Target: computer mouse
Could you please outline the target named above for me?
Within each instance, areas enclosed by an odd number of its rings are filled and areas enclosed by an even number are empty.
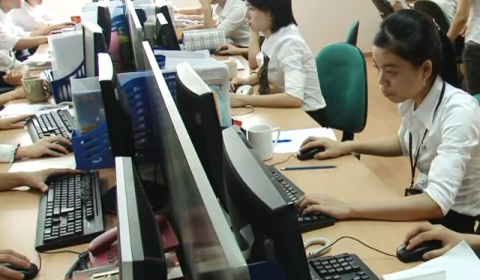
[[[244,85],[240,86],[236,91],[236,94],[243,95],[249,95],[251,92],[253,88],[252,86],[248,85]]]
[[[39,271],[37,265],[36,265],[32,263],[31,264],[29,269],[23,269],[9,263],[4,263],[6,264],[1,264],[8,268],[12,270],[14,270],[24,275],[24,278],[22,279],[27,280],[34,279],[37,275]]]
[[[409,263],[413,262],[422,261],[423,259],[423,255],[428,252],[434,250],[436,250],[442,248],[442,244],[441,241],[430,241],[420,244],[411,250],[407,250],[408,243],[402,244],[397,250],[397,258],[401,261],[405,263]]]
[[[322,147],[316,147],[303,151],[299,151],[297,154],[297,159],[302,161],[309,160],[313,159],[316,154],[324,151],[326,150]]]
[[[72,145],[70,145],[60,142],[54,142],[52,143],[57,144],[63,147],[69,152],[73,152],[73,149]],[[63,154],[63,152],[57,149],[53,148],[50,149],[54,151],[55,151],[55,152]]]

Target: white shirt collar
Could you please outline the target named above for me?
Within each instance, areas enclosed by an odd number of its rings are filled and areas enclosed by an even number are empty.
[[[281,28],[276,32],[270,35],[270,37],[265,39],[264,43],[262,45],[261,49],[264,54],[271,58],[273,54],[277,49],[278,45],[286,39],[290,35],[299,35],[299,30],[296,24],[291,24],[289,25]]]
[[[422,123],[426,129],[430,129],[433,122],[434,112],[439,100],[441,93],[443,85],[443,79],[438,75],[431,89],[419,107],[414,111],[415,102],[411,99],[404,102],[399,105],[399,113],[404,117],[414,117]]]
[[[220,16],[224,17],[228,16],[227,15],[233,7],[235,3],[233,3],[237,0],[227,0],[224,7],[222,8],[219,4],[217,7],[220,11]]]

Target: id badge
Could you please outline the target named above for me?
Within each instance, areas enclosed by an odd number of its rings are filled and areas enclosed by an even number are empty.
[[[424,191],[414,188],[406,188],[405,191],[405,196],[408,196],[422,194],[423,192]]]

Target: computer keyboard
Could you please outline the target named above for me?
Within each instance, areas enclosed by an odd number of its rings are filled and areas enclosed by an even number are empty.
[[[339,254],[341,255],[330,256],[309,260],[310,271],[312,280],[380,280],[356,254]]]
[[[89,242],[105,230],[101,200],[101,192],[99,176],[99,172],[89,172],[87,173],[77,174],[59,177],[47,182],[49,190],[41,197],[38,216],[35,248],[39,252],[63,248]]]
[[[34,143],[38,141],[44,137],[51,136],[60,136],[65,138],[70,139],[72,133],[75,128],[75,125],[72,117],[67,109],[58,109],[58,110],[38,115],[33,117],[28,120],[26,125],[29,132],[31,138]],[[72,150],[71,146],[63,146],[71,152]]]
[[[269,167],[273,177],[279,182],[279,184],[275,184],[286,201],[293,204],[304,194],[294,183],[289,180],[274,167]],[[298,213],[297,216],[302,232],[307,232],[335,225],[336,220],[333,218],[323,214],[318,213],[310,214],[305,215]]]

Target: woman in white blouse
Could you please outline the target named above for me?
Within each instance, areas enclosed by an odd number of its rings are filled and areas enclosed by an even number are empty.
[[[14,24],[22,28],[25,32],[30,32],[37,29],[43,28],[49,25],[56,23],[60,23],[62,20],[58,15],[52,12],[43,6],[43,0],[25,0],[22,7],[19,9],[15,9],[11,11],[11,16]]]
[[[253,32],[261,32],[266,37],[261,47],[261,51],[257,56],[260,65],[259,71],[244,79],[237,78],[231,81],[233,89],[241,85],[252,85],[259,84],[259,95],[245,95],[231,94],[231,107],[252,106],[286,108],[300,107],[321,124],[326,117],[322,109],[327,106],[321,91],[314,55],[301,35],[295,21],[293,14],[291,0],[247,0],[247,22]]]
[[[317,154],[316,159],[334,158],[355,153],[389,157],[410,156],[411,174],[398,174],[405,177],[406,196],[395,199],[380,200],[373,198],[357,201],[353,198],[348,203],[323,195],[307,195],[299,200],[298,208],[306,212],[321,212],[339,219],[367,219],[401,221],[414,220],[429,220],[433,223],[443,225],[458,232],[474,233],[475,217],[480,214],[480,189],[478,185],[480,181],[480,109],[477,101],[469,94],[458,88],[459,84],[453,47],[445,34],[437,31],[435,24],[427,15],[411,10],[403,10],[390,16],[382,23],[381,28],[374,41],[373,58],[379,73],[378,81],[383,95],[393,103],[399,104],[399,111],[402,117],[402,124],[397,135],[375,140],[338,142],[313,137],[306,140],[300,150],[305,150],[315,147],[324,147],[325,151]],[[415,183],[414,180],[417,169],[419,173]]]

